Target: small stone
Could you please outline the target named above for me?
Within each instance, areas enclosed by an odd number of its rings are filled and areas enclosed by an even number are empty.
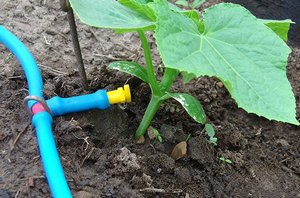
[[[171,152],[171,157],[175,160],[181,159],[182,157],[186,156],[187,152],[187,145],[186,141],[183,141],[179,143],[173,148],[172,154]]]
[[[222,88],[224,86],[222,82],[218,82],[216,83],[218,87]]]
[[[154,140],[156,137],[156,136],[153,130],[153,127],[150,126],[147,131],[147,134],[150,140]]]
[[[206,98],[205,97],[204,102],[209,103],[210,101],[210,99]]]
[[[32,177],[30,177],[28,181],[28,183],[29,187],[34,188],[35,184],[34,186],[34,178]]]
[[[175,107],[173,106],[170,107],[170,112],[173,113],[175,112]]]
[[[67,27],[63,29],[62,32],[64,34],[68,34],[70,32],[70,28],[68,27]]]
[[[276,143],[278,146],[287,147],[289,146],[289,143],[284,139],[278,139],[280,140],[276,140]]]
[[[85,191],[79,191],[77,194],[77,198],[91,198],[94,196],[90,193]]]
[[[139,136],[141,137],[136,138],[136,144],[144,144],[145,140],[144,136]]]

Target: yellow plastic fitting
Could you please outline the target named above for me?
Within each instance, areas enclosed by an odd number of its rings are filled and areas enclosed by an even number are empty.
[[[129,103],[131,102],[131,96],[130,89],[129,85],[124,85],[124,89],[123,87],[120,87],[116,90],[111,91],[107,92],[108,99],[110,104],[113,104],[126,103],[124,102]]]

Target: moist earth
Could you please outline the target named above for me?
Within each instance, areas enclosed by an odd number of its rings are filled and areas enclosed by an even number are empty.
[[[216,129],[218,140],[218,145],[209,144],[202,126],[194,122],[175,101],[169,101],[160,108],[151,125],[160,130],[164,140],[163,144],[145,136],[145,143],[136,144],[133,135],[149,101],[150,91],[148,86],[135,78],[106,68],[109,63],[116,60],[132,60],[144,63],[139,41],[136,34],[117,35],[111,31],[88,27],[77,21],[79,37],[89,81],[90,91],[83,91],[76,64],[66,13],[60,10],[59,1],[7,0],[0,0],[0,22],[20,38],[34,55],[41,70],[45,86],[44,94],[47,99],[56,96],[67,97],[91,92],[101,89],[111,90],[128,83],[132,86],[132,103],[127,105],[116,105],[105,111],[95,110],[54,118],[53,131],[63,167],[74,197],[249,197],[300,197],[300,128],[296,126],[270,121],[239,109],[222,84],[214,78],[197,79],[184,85],[179,78],[172,87],[173,91],[188,92],[199,99],[203,105],[209,119]],[[0,197],[51,197],[43,170],[39,153],[34,129],[31,124],[30,119],[23,105],[23,98],[29,94],[25,77],[18,62],[4,46],[0,44],[0,152]],[[291,44],[292,49],[287,68],[287,75],[292,85],[296,98],[298,120],[300,113],[300,49]],[[171,149],[178,143],[185,140],[189,136],[187,156],[175,161],[170,157]],[[156,53],[153,36],[148,34],[155,55]],[[157,55],[153,57],[156,66],[162,63]],[[231,160],[232,164],[221,161],[220,157]],[[216,3],[212,1],[204,6]]]

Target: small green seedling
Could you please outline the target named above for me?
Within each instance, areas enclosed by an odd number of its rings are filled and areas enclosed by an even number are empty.
[[[174,93],[170,89],[174,81],[181,74],[185,83],[194,78],[206,76],[218,78],[227,89],[239,107],[247,111],[269,119],[300,125],[295,117],[296,111],[295,98],[290,84],[286,76],[286,69],[287,59],[291,51],[285,43],[291,20],[278,21],[258,19],[242,6],[229,3],[221,3],[204,10],[199,17],[197,10],[183,10],[165,0],[120,0],[116,1],[100,0],[69,0],[74,11],[84,23],[96,27],[113,29],[118,33],[137,32],[140,38],[146,64],[145,66],[130,61],[118,61],[110,64],[109,68],[116,69],[134,75],[150,85],[152,94],[149,104],[135,135],[137,138],[144,135],[161,104],[169,99],[174,99],[179,102],[191,117],[197,122],[204,125],[211,142],[216,142],[212,128],[207,122],[203,107],[196,98],[186,93]],[[155,41],[165,69],[162,79],[158,80],[155,73],[149,44],[145,32],[154,32]],[[193,9],[203,1],[194,1]]]
[[[11,53],[10,53],[5,57],[4,62],[7,63],[13,58],[13,54]]]
[[[232,161],[231,160],[224,157],[219,157],[218,159],[222,162],[226,163],[231,165],[232,163]]]
[[[205,123],[205,129],[206,133],[209,137],[209,140],[211,144],[217,145],[217,138],[215,136],[215,131],[212,125],[207,123],[206,125]]]
[[[175,2],[175,4],[183,6],[191,9],[195,9],[199,8],[202,4],[206,2],[206,0],[196,0],[192,1],[184,0],[179,0]]]
[[[186,138],[185,142],[188,142],[191,138],[191,134],[188,134],[187,138]]]
[[[156,137],[156,138],[161,144],[163,141],[163,139],[161,135],[157,129],[152,127],[153,132]]]

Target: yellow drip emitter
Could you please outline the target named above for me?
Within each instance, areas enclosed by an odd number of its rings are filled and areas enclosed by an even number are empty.
[[[108,99],[110,104],[126,103],[130,103],[131,101],[131,96],[130,89],[129,85],[124,85],[124,89],[123,87],[120,87],[116,90],[111,91],[107,92]]]

